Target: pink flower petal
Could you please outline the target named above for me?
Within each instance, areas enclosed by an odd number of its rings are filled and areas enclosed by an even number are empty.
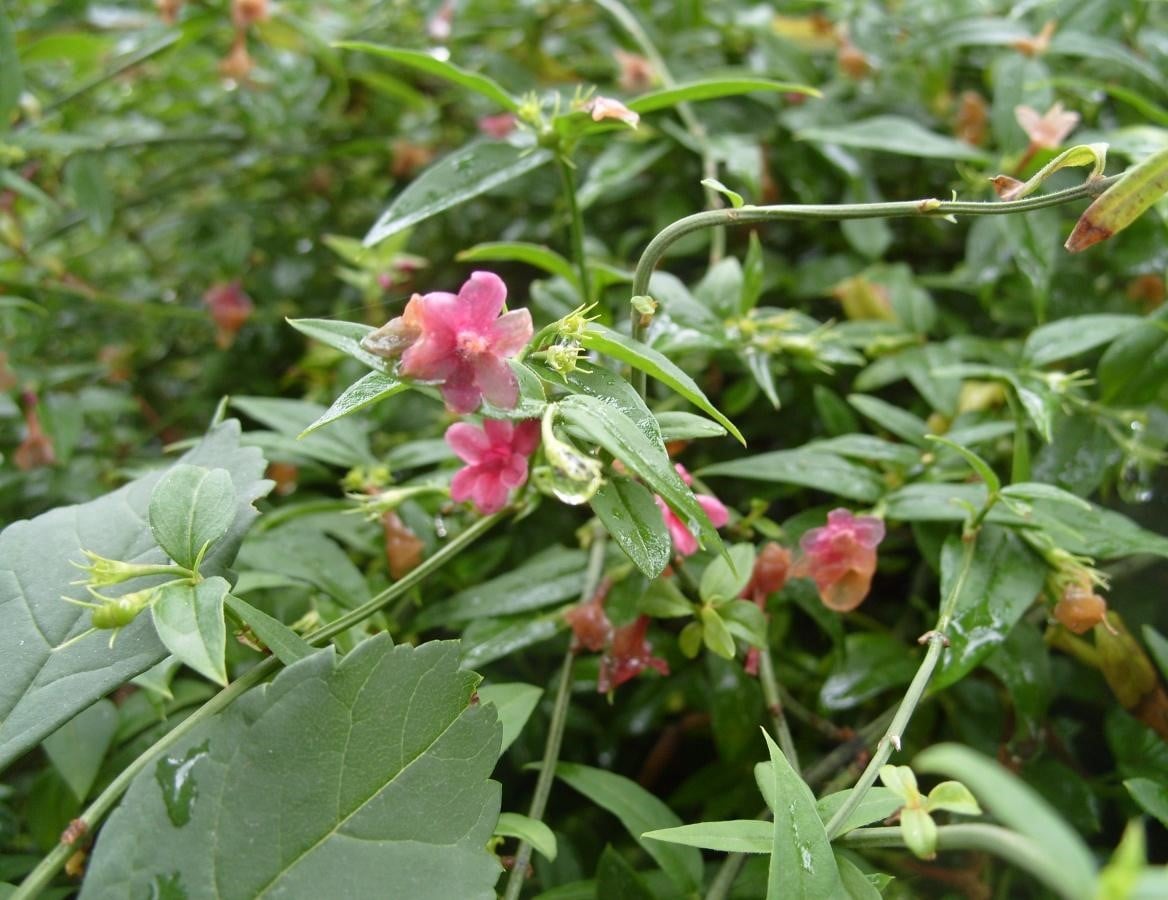
[[[473,372],[467,366],[458,366],[442,386],[442,394],[448,408],[453,412],[460,414],[470,413],[477,409],[481,400],[481,392],[473,383]]]
[[[854,520],[853,531],[856,541],[865,547],[874,548],[882,541],[885,535],[885,525],[882,519],[875,517],[859,517]]]
[[[485,515],[499,511],[506,505],[510,491],[496,478],[485,475],[477,480],[472,500],[479,512]]]
[[[455,353],[455,346],[452,336],[427,331],[403,353],[399,369],[402,375],[412,378],[428,381],[440,381],[448,378],[459,364],[460,360]]]
[[[514,451],[529,457],[539,445],[541,437],[539,420],[531,419],[522,421],[515,426],[512,444]]]
[[[509,449],[512,443],[513,427],[509,421],[500,419],[483,419],[483,431],[492,448]]]
[[[448,446],[465,462],[473,464],[481,462],[491,448],[491,442],[489,434],[467,423],[457,423],[450,426],[445,433],[445,440]]]
[[[480,354],[473,360],[474,383],[488,401],[500,409],[513,409],[518,402],[519,392],[518,380],[508,364],[502,358],[488,354]]]
[[[520,487],[526,480],[528,471],[528,464],[525,457],[518,455],[513,455],[499,470],[498,475],[500,482],[509,489]]]
[[[456,502],[464,502],[470,499],[474,495],[479,475],[479,468],[475,466],[468,466],[458,471],[454,476],[451,482],[451,498]]]
[[[475,271],[460,289],[458,296],[463,312],[460,327],[473,323],[480,326],[485,326],[494,321],[502,309],[506,299],[507,291],[504,282],[493,272]]]
[[[729,516],[727,508],[716,498],[710,495],[696,495],[696,499],[716,529],[728,524]]]
[[[523,349],[532,338],[534,331],[530,312],[526,307],[507,312],[492,323],[491,342],[491,352],[503,356],[513,356]]]

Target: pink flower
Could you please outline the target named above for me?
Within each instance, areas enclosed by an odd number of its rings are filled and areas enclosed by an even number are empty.
[[[1041,115],[1033,108],[1023,105],[1017,106],[1014,111],[1017,122],[1026,133],[1032,145],[1037,148],[1057,149],[1080,121],[1079,113],[1065,111],[1062,102],[1056,102],[1046,113]]]
[[[872,517],[855,517],[849,510],[840,508],[829,512],[827,526],[808,531],[799,542],[805,556],[796,564],[793,575],[814,578],[823,604],[832,610],[845,612],[856,608],[867,597],[876,565],[876,547],[884,539],[885,529],[882,519]]]
[[[457,423],[448,428],[445,435],[446,443],[467,465],[456,473],[451,484],[451,498],[458,502],[470,500],[479,512],[485,515],[499,511],[506,505],[511,491],[525,483],[528,473],[528,459],[540,442],[539,420],[527,420],[514,425],[510,421],[486,419],[481,428],[465,423]]]
[[[661,497],[656,496],[655,500],[661,512],[672,540],[675,551],[682,556],[693,555],[699,548],[699,543],[696,537],[674,512],[668,506]],[[729,517],[728,510],[718,499],[710,495],[697,494],[695,498],[715,527],[720,528],[727,524]],[[693,480],[682,464],[675,464],[675,468],[687,485],[691,485]]]
[[[511,113],[502,113],[481,117],[477,123],[480,132],[491,138],[498,140],[504,139],[515,130],[517,120],[515,115]]]
[[[531,313],[525,309],[514,310],[500,316],[506,297],[506,287],[500,277],[488,272],[474,272],[456,295],[435,291],[417,299],[416,318],[419,334],[401,356],[400,373],[408,377],[442,383],[442,394],[449,409],[459,414],[476,410],[483,398],[500,408],[513,409],[518,400],[518,381],[505,360],[520,351],[533,336]],[[412,314],[408,306],[403,321]]]
[[[653,668],[663,675],[669,675],[669,667],[665,660],[651,656],[652,646],[645,639],[650,618],[642,614],[636,621],[615,631],[609,649],[601,659],[597,688],[599,693],[607,693],[637,675],[646,668]]]
[[[254,305],[251,299],[242,289],[239,280],[214,285],[206,291],[203,298],[216,328],[216,343],[222,349],[226,349],[233,343],[236,335],[251,316],[254,310]]]
[[[633,128],[637,127],[639,123],[639,114],[631,110],[620,101],[612,98],[598,96],[591,100],[583,107],[584,111],[589,112],[593,120],[598,122],[607,119],[615,119],[623,122]]]

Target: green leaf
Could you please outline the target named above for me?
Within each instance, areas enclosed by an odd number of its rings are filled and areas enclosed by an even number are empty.
[[[773,841],[773,827],[770,822],[759,820],[731,820],[700,823],[646,832],[644,838],[727,853],[741,853],[770,854]]]
[[[906,808],[901,812],[900,829],[906,847],[918,858],[928,860],[935,858],[937,842],[937,825],[927,811],[921,808]]]
[[[167,656],[146,615],[125,628],[112,650],[101,636],[93,635],[59,650],[53,649],[89,628],[89,612],[61,600],[62,595],[84,600],[86,594],[73,584],[79,575],[72,562],[84,563],[83,548],[111,558],[146,564],[166,563],[146,522],[151,493],[165,469],[144,476],[107,495],[84,504],[57,508],[32,520],[13,523],[0,534],[0,656],[5,662],[5,677],[0,688],[0,768],[8,764],[83,709]],[[262,479],[266,463],[256,449],[239,447],[240,424],[232,419],[213,427],[204,439],[180,459],[182,464],[230,470],[236,494],[235,518],[228,533],[203,560],[203,575],[222,574],[233,559],[243,535],[257,514],[251,503],[268,492],[272,483]]]
[[[225,667],[226,633],[223,608],[225,597],[231,588],[228,582],[219,577],[213,577],[192,585],[186,582],[174,581],[162,586],[152,606],[152,616],[158,636],[166,647],[184,663],[206,677],[225,686],[227,682]]]
[[[880,769],[878,773],[881,782],[907,805],[919,800],[920,795],[915,776],[910,767],[885,764]]]
[[[443,79],[476,92],[489,99],[511,112],[518,112],[519,103],[492,79],[478,73],[468,71],[425,52],[400,48],[389,47],[358,41],[342,41],[334,44],[337,48],[356,51],[384,58]]]
[[[285,665],[290,665],[312,654],[314,650],[303,638],[282,622],[229,592],[224,599],[226,606],[242,620],[268,649]]]
[[[10,118],[18,106],[23,87],[23,75],[19,56],[17,52],[13,27],[11,22],[4,10],[0,8],[0,131],[8,131]]]
[[[530,172],[551,161],[552,153],[546,149],[521,148],[501,141],[475,141],[440,160],[420,174],[399,194],[382,214],[364,239],[366,246],[373,246],[392,235]]]
[[[1105,351],[1099,362],[1097,372],[1102,400],[1112,404],[1140,405],[1152,402],[1162,395],[1168,380],[1168,305],[1157,310],[1143,322],[1121,336]]]
[[[577,271],[570,261],[545,245],[521,242],[489,242],[478,244],[457,254],[456,259],[461,262],[499,261],[506,262],[522,262],[540,269],[552,275],[563,278],[575,287],[579,288],[579,277]]]
[[[317,429],[338,419],[406,390],[410,386],[405,382],[380,372],[374,371],[367,374],[347,388],[322,415],[300,433],[299,437],[303,438]]]
[[[267,573],[278,576],[282,583],[298,582],[318,589],[346,608],[354,608],[370,599],[369,587],[365,578],[343,549],[308,523],[293,522],[281,527],[250,536],[241,549],[239,556],[240,567],[248,569],[248,575]]]
[[[1142,810],[1146,813],[1154,817],[1168,828],[1168,786],[1161,782],[1147,778],[1131,778],[1123,782],[1126,789]]]
[[[1032,366],[1040,366],[1079,354],[1111,342],[1144,320],[1135,315],[1095,314],[1067,318],[1040,326],[1029,334],[1023,348],[1023,356]]]
[[[105,234],[112,223],[114,215],[114,197],[108,181],[92,154],[82,154],[70,158],[66,164],[64,172],[65,180],[80,211],[84,213],[92,230],[99,235]]]
[[[927,795],[926,810],[930,812],[937,810],[942,810],[965,815],[980,815],[982,811],[972,794],[962,783],[955,781],[945,781],[936,785]]]
[[[913,767],[917,772],[937,773],[960,779],[999,822],[1033,840],[1039,851],[1049,859],[1057,860],[1058,891],[1068,897],[1092,896],[1096,880],[1096,867],[1091,853],[1079,837],[1030,786],[992,760],[966,747],[954,744],[939,744],[924,751],[915,758]]]
[[[884,494],[885,486],[879,474],[867,467],[855,463],[821,449],[804,447],[796,449],[775,451],[714,464],[701,469],[698,474],[703,478],[718,476],[769,482],[793,484],[824,491],[833,495],[872,504]]]
[[[842,853],[837,851],[834,856],[839,870],[843,895],[848,900],[880,900],[881,896],[880,890],[860,868]]]
[[[884,787],[875,786],[868,789],[860,802],[840,827],[840,835],[859,827],[882,821],[898,810],[905,802],[896,793]],[[827,795],[817,802],[817,811],[821,820],[825,825],[846,802],[854,789],[848,789]]]
[[[253,689],[218,716],[200,726],[139,775],[100,833],[82,892],[84,898],[146,895],[165,882],[190,897],[335,896],[338,884],[351,896],[489,900],[501,868],[486,846],[499,813],[500,787],[488,779],[498,757],[499,727],[492,707],[470,703],[478,676],[460,669],[456,642],[395,646],[385,634],[366,639],[340,661],[330,647],[282,671],[271,684]]]
[[[425,607],[414,622],[419,630],[441,626],[456,626],[476,619],[513,614],[538,609],[579,596],[583,588],[586,556],[582,550],[571,550],[555,546],[502,575],[470,587],[446,599]]]
[[[755,560],[755,549],[753,544],[743,543],[729,546],[725,555],[711,561],[703,572],[699,587],[699,595],[704,602],[713,603],[730,601],[738,597],[750,579]]]
[[[589,893],[589,900],[594,897],[602,897],[606,900],[657,900],[658,895],[651,890],[642,874],[637,871],[628,860],[610,845],[606,845],[597,865],[594,892]]]
[[[581,343],[587,348],[612,357],[643,371],[660,381],[716,420],[745,447],[745,440],[731,421],[713,406],[696,382],[663,354],[642,343],[603,326],[592,324],[581,337]]]
[[[557,611],[532,619],[525,619],[509,625],[478,643],[471,644],[468,633],[463,636],[464,651],[463,658],[465,667],[480,667],[496,660],[517,653],[521,650],[554,637],[568,626],[564,617]]]
[[[654,579],[664,570],[672,554],[671,540],[662,515],[651,494],[643,485],[622,476],[615,476],[605,482],[590,500],[590,505],[609,533],[621,548],[647,577]]]
[[[356,419],[338,420],[328,431],[318,431],[299,437],[310,425],[325,413],[324,406],[306,401],[274,397],[235,396],[231,398],[230,405],[269,428],[271,432],[249,431],[245,438],[262,446],[275,458],[295,460],[306,459],[348,468],[378,463],[369,446],[368,423]]]
[[[376,329],[369,325],[339,320],[303,318],[305,319],[286,319],[289,325],[306,335],[346,354],[378,372],[388,375],[391,367],[388,361],[362,348],[360,344],[360,340]]]
[[[909,684],[917,668],[916,652],[906,648],[903,642],[881,633],[852,633],[847,636],[844,655],[836,663],[820,690],[819,701],[827,710],[834,711],[852,708],[891,689]]]
[[[809,788],[764,730],[771,761],[772,790],[775,800],[767,900],[817,900],[837,896],[841,888],[838,870],[826,832],[816,810],[815,800]]]
[[[725,623],[716,609],[710,606],[703,606],[699,611],[703,642],[710,651],[723,658],[729,660],[735,658],[736,648],[733,638]]]
[[[876,397],[862,394],[852,394],[847,397],[847,402],[879,428],[884,429],[910,443],[922,447],[927,446],[925,435],[930,431],[924,420],[913,414]]]
[[[178,463],[156,485],[150,499],[149,517],[151,530],[160,547],[180,566],[193,570],[208,548],[226,533],[235,516],[236,498],[231,473],[222,468],[208,469]]]
[[[764,612],[752,601],[740,599],[718,607],[718,611],[730,633],[754,647],[761,648],[766,646],[767,636],[767,621]]]
[[[658,421],[635,389],[623,378],[606,368],[591,364],[587,372],[580,369],[563,376],[543,367],[533,367],[539,376],[547,382],[567,389],[572,392],[594,397],[623,411],[637,426],[650,442],[664,450],[664,443]]]
[[[1074,254],[1111,237],[1126,228],[1168,191],[1168,147],[1148,157],[1126,172],[1088,207],[1076,224],[1065,244],[1066,249]]]
[[[94,784],[106,754],[111,745],[118,726],[118,710],[109,699],[102,699],[81,712],[44,740],[43,747],[53,765],[80,802],[85,800]]]
[[[696,892],[702,883],[702,865],[700,853],[693,849],[646,839],[646,832],[682,825],[681,821],[673,811],[660,800],[633,781],[620,775],[584,765],[561,762],[556,765],[556,776],[592,802],[616,816],[629,833],[671,878],[685,896]]]
[[[663,440],[668,441],[721,437],[727,433],[724,427],[703,417],[683,411],[656,412],[655,416],[660,427]]]
[[[557,841],[551,829],[541,821],[524,815],[513,813],[500,813],[494,833],[501,836],[517,838],[528,842],[537,851],[550,861],[554,861],[557,854]]]
[[[662,448],[653,445],[622,411],[589,396],[574,395],[559,401],[560,414],[565,421],[593,440],[623,463],[674,510],[691,531],[696,529],[706,549],[721,551],[722,543],[717,532]]]
[[[1150,654],[1155,661],[1163,678],[1168,679],[1168,640],[1151,625],[1145,624],[1141,629],[1145,644]]]
[[[963,581],[952,624],[948,630],[950,644],[931,686],[937,691],[961,679],[1006,641],[1013,627],[1033,603],[1043,584],[1046,568],[1022,540],[1005,528],[988,525],[980,529],[971,566]],[[960,573],[960,561],[963,554],[963,539],[955,534],[945,542],[941,557],[941,595],[947,597]]]
[[[681,103],[707,100],[746,94],[758,91],[801,94],[816,97],[821,96],[818,90],[810,86],[767,79],[747,78],[714,78],[685,83],[639,96],[626,104],[632,111],[643,114],[673,107]]]
[[[985,161],[987,157],[984,152],[970,144],[929,131],[914,121],[905,117],[892,115],[881,115],[836,126],[821,126],[802,129],[795,134],[797,139],[886,152],[915,157],[978,161]]]
[[[532,685],[520,683],[487,684],[478,689],[479,702],[494,704],[502,729],[502,740],[500,753],[508,749],[521,732],[543,693],[543,689]]]
[[[1001,481],[987,461],[974,451],[952,440],[937,435],[926,435],[926,439],[934,443],[940,444],[953,450],[963,457],[974,471],[986,485],[989,492],[998,492],[1001,488]]]

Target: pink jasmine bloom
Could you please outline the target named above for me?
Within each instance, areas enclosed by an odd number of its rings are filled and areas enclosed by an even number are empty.
[[[420,297],[414,310],[407,306],[402,327],[408,331],[412,315],[417,329],[416,337],[401,355],[400,374],[411,378],[442,383],[442,395],[449,409],[457,413],[468,413],[477,409],[483,398],[499,408],[512,409],[518,401],[518,381],[505,360],[520,351],[534,335],[531,315],[527,309],[514,310],[500,316],[506,297],[506,286],[498,276],[488,272],[474,272],[456,295],[443,292],[433,292]]]
[[[500,114],[485,116],[480,118],[477,123],[480,132],[496,140],[504,139],[513,132],[516,126],[516,116],[512,113],[500,113]]]
[[[609,648],[601,660],[597,688],[599,693],[607,693],[634,677],[647,668],[654,669],[663,675],[669,675],[669,667],[665,660],[651,655],[652,645],[645,639],[650,618],[642,614],[636,621],[615,631]]]
[[[672,540],[675,551],[682,556],[688,556],[696,553],[700,546],[697,538],[665,502],[661,497],[656,496],[655,500],[660,510]],[[716,498],[711,495],[698,494],[694,497],[714,526],[720,528],[727,524],[729,517],[728,509]],[[693,480],[682,464],[675,464],[675,468],[687,485],[691,485]]]
[[[528,459],[538,446],[540,438],[540,424],[538,420],[527,420],[513,425],[510,421],[486,419],[481,428],[467,423],[457,423],[446,429],[445,440],[458,457],[468,464],[456,473],[451,484],[451,498],[458,502],[469,501],[484,515],[496,512],[505,506],[512,490],[521,486],[528,477]]]
[[[795,567],[793,575],[814,578],[823,604],[832,610],[846,612],[856,608],[867,596],[876,567],[876,548],[885,536],[885,526],[881,519],[874,517],[856,517],[849,510],[840,508],[829,512],[827,526],[810,530],[801,537],[800,545],[804,554]]]
[[[1015,118],[1026,134],[1034,148],[1057,149],[1080,121],[1079,113],[1066,111],[1061,102],[1057,102],[1044,114],[1040,114],[1033,108],[1023,105],[1015,107]]]
[[[612,98],[597,96],[585,104],[584,111],[589,112],[593,120],[598,122],[607,119],[615,119],[623,122],[633,128],[637,127],[639,123],[639,115],[631,110],[620,101]]]

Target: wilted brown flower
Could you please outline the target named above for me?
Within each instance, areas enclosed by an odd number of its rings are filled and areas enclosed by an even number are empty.
[[[653,86],[657,79],[657,75],[651,63],[646,57],[617,48],[613,51],[620,70],[617,81],[621,88],[626,91],[632,93],[642,92]]]
[[[228,54],[221,59],[219,66],[220,75],[238,82],[245,80],[254,66],[253,62],[248,51],[246,33],[238,29]]]
[[[1025,55],[1031,57],[1039,56],[1045,53],[1049,47],[1050,41],[1055,31],[1057,24],[1055,20],[1048,20],[1036,36],[1023,38],[1013,42],[1011,46]]]
[[[244,29],[253,24],[267,19],[269,15],[267,0],[232,0],[231,11],[232,22],[237,29]]]
[[[1029,138],[1032,147],[1042,149],[1057,149],[1080,121],[1079,113],[1065,110],[1061,102],[1057,102],[1044,114],[1039,114],[1034,108],[1024,105],[1017,106],[1014,111],[1016,119]]]
[[[254,312],[254,305],[249,297],[242,289],[238,280],[226,283],[217,284],[208,289],[203,298],[216,328],[216,343],[222,350],[230,347],[239,331]]]
[[[987,134],[988,108],[984,97],[976,91],[966,90],[960,95],[955,122],[955,136],[961,140],[974,145],[981,145],[985,140]]]
[[[424,544],[393,510],[385,512],[381,519],[384,530],[386,554],[390,574],[396,581],[421,564]]]

